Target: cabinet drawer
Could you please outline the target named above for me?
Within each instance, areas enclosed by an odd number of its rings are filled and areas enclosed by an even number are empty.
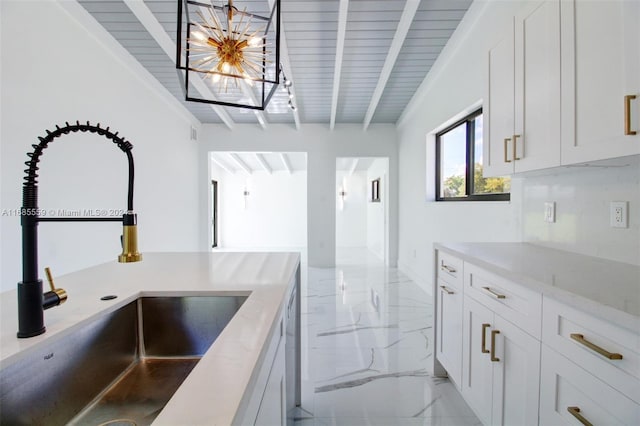
[[[541,294],[486,271],[465,261],[464,292],[489,308],[499,315],[508,320],[536,338],[540,340],[541,330],[542,298]]]
[[[545,296],[544,300],[543,331],[543,342],[552,347],[565,356],[638,403],[640,403],[640,336],[637,331],[625,329],[581,311],[558,302]],[[620,355],[623,359],[615,359]],[[612,355],[610,360],[607,352]]]
[[[438,278],[460,289],[462,288],[463,278],[463,261],[460,259],[438,250],[437,259],[437,270]]]
[[[595,425],[640,425],[640,406],[624,395],[609,386],[588,372],[543,344],[542,356],[540,418],[540,425],[578,425],[581,421],[568,410],[573,406],[579,409],[578,416],[583,416],[585,420]],[[576,413],[575,408],[571,410]]]

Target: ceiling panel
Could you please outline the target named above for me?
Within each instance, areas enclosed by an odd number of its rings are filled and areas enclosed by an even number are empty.
[[[330,123],[338,36],[339,0],[282,0],[282,29],[287,41],[291,78],[295,88],[297,109],[301,123]],[[363,123],[405,6],[405,1],[363,0],[349,0],[338,96],[336,123]],[[415,15],[372,119],[371,123],[395,123],[424,79],[471,4],[472,0],[422,0]],[[164,52],[123,0],[77,0],[81,5],[144,67],[202,123],[222,123],[221,119],[210,105],[183,101],[182,89],[175,68],[175,57]],[[176,39],[177,0],[144,0],[144,4],[174,43]],[[277,90],[264,115],[267,123],[294,123],[294,115],[287,105],[289,98],[286,91]],[[254,111],[224,107],[234,123],[259,123]],[[268,11],[268,0],[236,0],[233,5],[258,13]],[[219,6],[227,2],[214,0]]]

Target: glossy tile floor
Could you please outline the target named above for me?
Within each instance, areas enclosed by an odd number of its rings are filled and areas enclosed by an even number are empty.
[[[338,250],[338,266],[330,269],[308,268],[302,291],[302,341],[303,409],[295,426],[358,425],[392,426],[443,425],[481,425],[449,380],[431,377],[427,372],[426,364],[433,355],[429,337],[433,320],[433,307],[429,296],[413,282],[395,268],[387,268],[365,249]]]

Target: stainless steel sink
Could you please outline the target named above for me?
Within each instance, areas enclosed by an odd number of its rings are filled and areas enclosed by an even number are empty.
[[[0,425],[62,425],[66,424],[89,425],[146,425],[152,422],[204,354],[245,301],[246,296],[188,296],[184,297],[143,297],[74,330],[65,336],[57,339],[0,371]]]

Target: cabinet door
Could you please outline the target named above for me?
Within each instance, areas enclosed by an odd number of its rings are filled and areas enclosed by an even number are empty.
[[[561,3],[562,47],[562,146],[561,159],[563,164],[569,164],[631,155],[640,153],[640,25],[640,2],[625,0],[592,1],[568,0]],[[636,131],[636,135],[625,135],[625,95],[635,95],[637,99],[629,100],[630,127]]]
[[[514,161],[515,173],[552,167],[560,165],[560,2],[556,0],[527,2],[522,13],[515,17],[515,69],[514,132],[512,143],[515,150]]]
[[[492,333],[496,333],[495,344],[495,351],[496,357],[493,361],[493,398],[492,425],[538,425],[538,419],[540,352],[540,342],[513,324],[495,314]]]
[[[254,425],[257,426],[286,426],[286,392],[285,369],[285,353],[284,348],[285,340],[281,338],[273,363]]]
[[[483,131],[483,173],[484,177],[493,176],[505,176],[513,173],[513,148],[512,141],[514,126],[514,31],[512,20],[509,29],[501,40],[488,51],[487,58],[487,84],[485,90],[485,99],[482,112],[485,116],[485,125]]]
[[[461,392],[466,401],[474,410],[476,414],[483,424],[491,424],[492,396],[492,365],[489,355],[491,325],[493,321],[493,312],[469,297],[464,297],[463,338],[463,358]]]
[[[462,315],[463,297],[460,289],[439,279],[438,284],[437,317],[437,357],[441,364],[447,371],[449,377],[459,386],[462,366]]]

